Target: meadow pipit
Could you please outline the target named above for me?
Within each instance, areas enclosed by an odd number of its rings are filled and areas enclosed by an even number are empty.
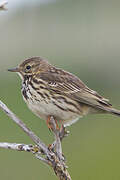
[[[99,113],[109,113],[114,114],[120,116],[120,111],[113,108],[112,107],[108,100],[101,96],[95,91],[88,88],[79,78],[72,74],[56,67],[48,63],[48,61],[40,57],[33,57],[23,61],[18,67],[13,69],[8,70],[12,72],[17,72],[20,76],[22,80],[22,94],[25,101],[30,109],[39,117],[48,121],[51,116],[53,116],[55,120],[65,126],[68,126],[77,121],[81,117],[88,114]]]

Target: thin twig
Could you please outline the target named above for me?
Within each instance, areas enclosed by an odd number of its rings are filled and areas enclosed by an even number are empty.
[[[40,152],[38,147],[36,146],[34,146],[30,144],[29,145],[20,143],[20,144],[15,143],[1,142],[0,143],[0,148],[8,149],[20,151],[29,152],[33,152],[31,153],[35,154],[35,157],[40,160],[48,164],[49,164],[49,161],[39,155],[43,154]]]
[[[41,141],[39,137],[38,137],[28,128],[27,127],[12,111],[1,101],[0,102],[0,107],[18,126],[34,141],[36,145],[35,146],[31,145],[22,144],[10,143],[0,143],[0,148],[10,149],[22,151],[31,152],[36,155],[35,156],[35,157],[45,163],[52,167],[56,175],[59,179],[60,180],[71,180],[71,178],[67,170],[67,166],[65,165],[64,158],[62,158],[62,149],[60,140],[60,136],[58,135],[58,131],[55,125],[55,121],[53,117],[52,116],[52,121],[54,128],[55,139],[56,145],[56,152],[55,152],[50,149]]]
[[[36,153],[35,157],[45,163],[49,165],[49,161],[46,159],[42,157],[37,153]]]
[[[47,153],[45,154],[48,154],[48,150],[46,145],[40,140],[40,138],[35,135],[34,132],[33,132],[28,128],[27,127],[25,124],[25,123],[22,122],[13,112],[9,109],[8,108],[1,100],[0,102],[0,107],[7,115],[8,116],[20,127],[21,127],[21,128],[34,142],[42,149]]]
[[[3,1],[1,2],[0,3],[0,10],[7,10],[6,5],[9,3],[7,1]]]
[[[50,121],[52,125],[52,130],[54,134],[55,138],[56,152],[60,160],[63,160],[64,159],[62,155],[62,148],[59,134],[60,131],[57,129],[55,121],[53,117],[52,115]]]
[[[58,132],[57,137],[58,135],[59,140],[58,141],[57,143],[56,141],[56,132],[54,132],[55,141],[52,143],[51,148],[51,149],[55,149],[55,148],[59,149],[60,150],[61,149],[61,151],[60,151],[59,151],[60,153],[61,152],[61,155],[62,153],[62,148],[63,147],[58,146],[57,148],[56,145],[58,143],[59,144],[60,142],[60,145],[64,137],[67,137],[69,135],[69,131],[67,130],[66,129],[63,124],[62,126]],[[54,127],[56,127],[55,122],[55,120],[54,123]],[[59,150],[57,150],[56,149],[57,153],[58,151]],[[53,121],[54,119],[53,117]],[[52,120],[52,119],[51,119],[51,120]]]
[[[10,149],[20,151],[24,151],[29,152],[33,151],[33,145],[22,144],[12,143],[4,142],[0,142],[0,148]]]

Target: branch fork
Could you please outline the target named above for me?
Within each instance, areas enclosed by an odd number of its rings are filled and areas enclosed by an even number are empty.
[[[55,140],[51,146],[47,147],[43,141],[37,136],[36,137],[35,133],[28,128],[25,123],[24,123],[5,105],[1,100],[0,102],[0,109],[4,111],[8,117],[9,116],[27,135],[34,141],[35,145],[29,145],[21,143],[22,144],[4,142],[0,142],[0,148],[10,149],[20,151],[31,152],[35,157],[43,162],[48,165],[52,167],[55,173],[59,180],[71,180],[71,178],[67,170],[67,167],[65,163],[65,159],[62,152],[62,147],[61,142],[64,137],[68,135],[68,130],[67,132],[64,126],[59,130],[58,129],[56,126],[55,120],[53,116],[51,116],[50,121],[50,122],[52,125],[52,131],[54,135]]]

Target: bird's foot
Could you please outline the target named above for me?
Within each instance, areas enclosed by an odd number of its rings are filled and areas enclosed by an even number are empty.
[[[58,123],[56,119],[54,120],[55,122],[55,128],[54,125],[51,120],[51,117],[53,116],[48,116],[46,123],[50,131],[54,131],[54,129],[58,130],[59,132],[60,129]]]
[[[61,141],[63,140],[63,138],[68,136],[70,132],[66,130],[65,126],[63,125],[62,125],[59,132],[59,136]]]
[[[69,131],[67,131],[65,127],[62,123],[63,122],[60,122],[60,126],[58,123],[56,119],[54,119],[54,124],[53,121],[50,119],[54,118],[52,116],[48,116],[48,118],[46,122],[49,129],[51,131],[56,134],[59,134],[59,137],[62,142],[63,138],[68,136],[69,135]]]

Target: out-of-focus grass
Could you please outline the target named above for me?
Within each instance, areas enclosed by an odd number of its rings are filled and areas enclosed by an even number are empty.
[[[50,4],[46,6],[37,6],[30,8],[26,8],[19,9],[11,15],[9,13],[10,9],[5,15],[2,15],[2,21],[0,21],[1,38],[0,59],[0,97],[9,107],[13,111],[43,140],[48,144],[52,142],[53,138],[51,133],[48,130],[44,121],[32,114],[23,101],[20,91],[21,85],[20,79],[16,75],[6,71],[6,69],[16,66],[23,58],[41,55],[49,58],[50,62],[60,67],[72,72],[78,76],[91,88],[97,91],[101,94],[110,99],[113,104],[119,109],[120,89],[119,77],[120,75],[120,63],[119,59],[120,55],[119,46],[120,41],[118,36],[120,27],[119,20],[119,2],[97,1],[67,1],[59,1],[54,4]],[[110,115],[93,115],[85,117],[69,128],[70,134],[63,142],[63,150],[67,159],[70,172],[73,180],[119,180],[120,178],[119,168],[120,154],[120,118]],[[10,179],[13,180],[27,179],[32,180],[36,179],[47,180],[53,180],[57,178],[53,175],[52,170],[47,167],[28,153],[15,152],[8,150],[0,149],[0,178],[6,180]],[[0,141],[31,143],[32,142],[18,126],[14,123],[0,110]]]

